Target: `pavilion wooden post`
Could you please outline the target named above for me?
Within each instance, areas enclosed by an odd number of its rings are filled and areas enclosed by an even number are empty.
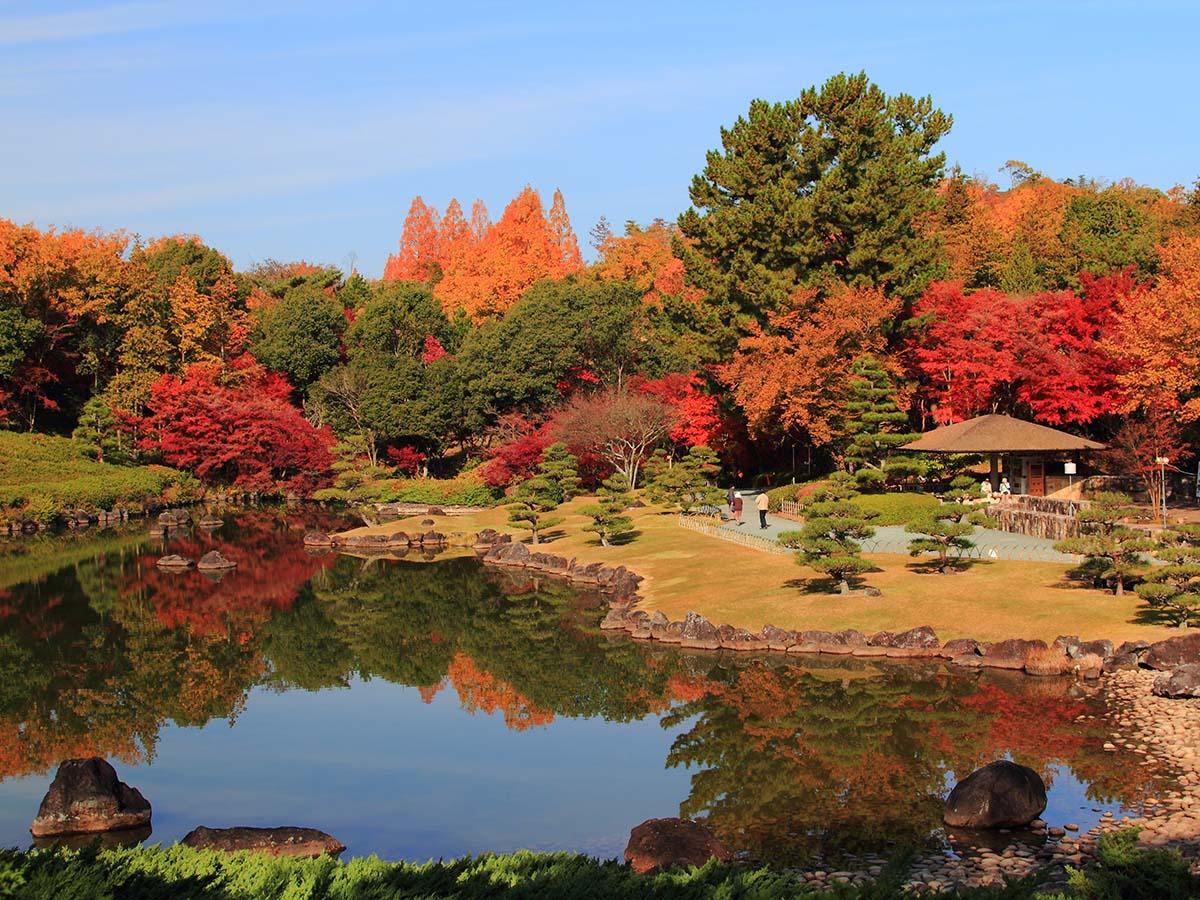
[[[995,493],[999,491],[999,466],[998,453],[994,452],[989,454],[990,462],[990,481],[992,492]]]

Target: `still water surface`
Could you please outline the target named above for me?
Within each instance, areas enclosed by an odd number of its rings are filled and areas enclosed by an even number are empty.
[[[318,511],[268,510],[225,514],[226,525],[210,533],[197,528],[152,541],[140,528],[16,543],[0,559],[0,846],[28,846],[30,821],[60,759],[104,755],[154,806],[152,842],[172,843],[195,826],[304,824],[329,831],[349,846],[346,854],[417,860],[523,847],[619,856],[631,827],[650,816],[704,816],[727,844],[758,859],[798,863],[816,851],[867,850],[937,838],[942,799],[953,779],[1003,755],[1038,769],[1051,787],[1047,820],[1091,825],[1104,810],[1133,809],[1150,790],[1133,759],[1101,751],[1108,730],[1099,721],[1075,721],[1101,708],[1072,681],[823,657],[787,659],[690,653],[613,638],[599,631],[600,600],[551,580],[493,571],[468,558],[377,560],[305,552],[302,531],[352,524]],[[215,547],[240,566],[220,579],[157,570],[153,562],[166,551],[195,558]]]

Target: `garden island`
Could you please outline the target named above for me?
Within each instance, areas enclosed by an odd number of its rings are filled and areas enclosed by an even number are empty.
[[[0,846],[0,897],[332,897],[1200,897],[1200,207],[1196,190],[1050,176],[1010,160],[999,184],[949,165],[941,147],[955,122],[932,98],[885,90],[863,73],[836,74],[784,102],[752,101],[698,159],[680,215],[615,228],[601,216],[581,248],[562,192],[523,187],[493,219],[483,202],[411,200],[396,248],[373,278],[355,265],[268,261],[241,267],[204,239],[0,222]]]

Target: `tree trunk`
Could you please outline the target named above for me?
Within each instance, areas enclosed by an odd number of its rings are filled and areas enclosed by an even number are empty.
[[[532,538],[532,543],[537,546],[540,543],[538,529],[535,527],[531,528]]]
[[[600,536],[602,547],[608,547],[609,545],[606,537],[602,532]]]
[[[1124,589],[1123,578],[1119,574],[1115,580],[1115,596],[1120,597],[1124,595]]]
[[[851,593],[850,586],[848,579],[842,578],[839,583],[839,593],[843,595],[848,595]]]

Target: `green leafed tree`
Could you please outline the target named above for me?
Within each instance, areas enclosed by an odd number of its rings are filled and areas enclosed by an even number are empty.
[[[689,449],[688,453],[678,460],[672,460],[665,450],[656,450],[647,465],[648,475],[646,486],[647,495],[651,501],[666,508],[686,513],[697,507],[719,505],[723,502],[723,494],[715,483],[720,467],[716,454],[709,447],[697,446]]]
[[[1162,532],[1154,555],[1167,565],[1152,568],[1144,577],[1144,582],[1136,587],[1136,592],[1151,607],[1158,610],[1171,621],[1181,627],[1188,627],[1200,614],[1200,524],[1178,524]]]
[[[803,507],[804,525],[801,530],[785,532],[778,537],[781,545],[798,550],[797,562],[829,576],[842,594],[850,594],[854,578],[874,568],[872,564],[861,558],[861,541],[874,535],[875,531],[868,521],[878,514],[864,509],[853,500],[857,495],[850,476],[838,472],[824,488],[813,494]]]
[[[891,375],[876,357],[868,355],[857,361],[852,368],[849,399],[846,404],[847,417],[844,429],[847,439],[844,456],[860,487],[865,490],[881,488],[886,478],[892,454],[896,449],[918,437],[908,430],[908,417],[895,402],[896,387]]]
[[[341,304],[315,287],[304,286],[288,291],[279,302],[266,308],[260,315],[253,336],[252,347],[255,357],[271,369],[284,373],[298,390],[303,391],[339,362],[341,338],[347,324]]]
[[[591,524],[584,526],[583,530],[596,534],[602,546],[608,546],[633,531],[633,519],[623,514],[632,500],[628,481],[622,473],[617,472],[604,481],[599,492],[599,502],[585,506],[579,511],[592,520]]]
[[[968,521],[976,512],[968,502],[981,496],[979,487],[971,476],[961,475],[952,480],[950,489],[943,494],[943,502],[931,510],[929,515],[906,524],[906,532],[919,535],[909,543],[910,554],[915,557],[925,554],[934,554],[933,567],[938,573],[945,574],[954,571],[956,562],[961,553],[975,546],[970,537],[975,532],[975,525]]]
[[[1086,557],[1079,573],[1100,582],[1111,583],[1117,596],[1123,595],[1132,574],[1143,566],[1142,552],[1152,550],[1156,545],[1145,532],[1122,524],[1126,519],[1138,513],[1127,495],[1115,492],[1103,492],[1094,497],[1090,506],[1078,510],[1077,517],[1081,532],[1078,536],[1057,542],[1054,548],[1060,552]]]
[[[944,154],[933,154],[933,147],[950,129],[953,118],[934,107],[930,97],[888,96],[863,73],[849,75],[842,73],[786,102],[753,101],[747,115],[721,131],[722,149],[709,151],[703,171],[694,178],[689,192],[693,206],[680,217],[680,229],[689,242],[684,265],[717,300],[760,318],[779,307],[801,285],[817,286],[834,277],[854,285],[876,285],[904,297],[913,297],[940,271],[937,243],[920,228],[920,218],[938,205],[935,188],[944,173]]]

